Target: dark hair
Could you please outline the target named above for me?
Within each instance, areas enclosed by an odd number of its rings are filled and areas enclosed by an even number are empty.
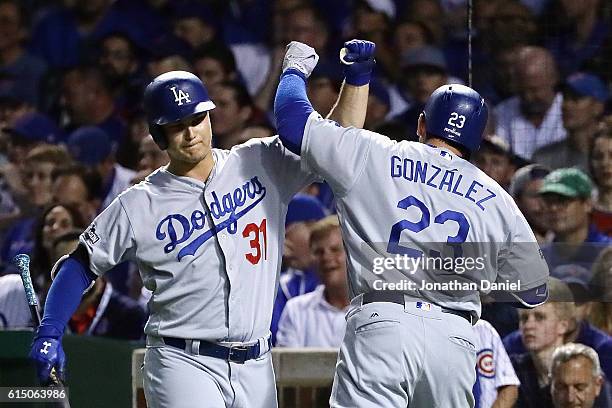
[[[472,155],[468,149],[464,146],[454,141],[439,137],[428,132],[427,131],[425,143],[426,142],[432,139],[436,139],[456,149],[460,152],[461,158],[462,158],[468,161],[470,160]]]
[[[28,10],[24,7],[20,1],[14,0],[0,0],[0,6],[6,4],[13,5],[16,9],[19,15],[19,26],[24,28],[29,29],[30,25],[30,14]]]
[[[287,15],[292,14],[299,11],[307,11],[312,13],[313,17],[319,28],[326,29],[324,30],[329,31],[327,23],[327,20],[322,12],[311,3],[303,3],[305,4],[300,4],[292,8],[287,11]]]
[[[99,197],[102,189],[102,180],[98,173],[91,169],[79,164],[73,164],[56,168],[52,173],[52,179],[54,182],[59,178],[64,176],[68,177],[73,176],[80,178],[87,189],[87,199],[91,200]]]
[[[100,67],[96,65],[88,65],[84,64],[71,67],[65,71],[64,78],[73,73],[77,74],[81,78],[82,82],[87,82],[92,84],[98,88],[103,90],[110,94],[112,91],[112,85],[110,79]]]
[[[78,240],[80,236],[84,230],[82,229],[74,229],[62,234],[55,239],[53,240],[52,247],[54,248],[59,244],[65,242],[71,241]]]
[[[429,27],[422,21],[417,19],[407,18],[403,18],[394,25],[392,32],[394,33],[400,26],[409,24],[417,26],[421,31],[425,39],[425,43],[431,45],[435,43],[435,38],[433,33]]]
[[[588,163],[589,171],[595,184],[601,183],[597,180],[597,177],[593,170],[592,163],[592,159],[594,152],[595,146],[598,140],[606,138],[612,139],[612,119],[608,119],[600,123],[597,131],[591,140],[589,148],[588,157]]]
[[[108,39],[113,38],[117,38],[125,41],[128,45],[132,58],[137,58],[139,59],[143,57],[144,52],[132,39],[129,35],[123,32],[119,31],[111,31],[103,36],[98,42],[99,47],[98,52],[102,52],[102,46]]]
[[[40,286],[40,283],[50,281],[50,274],[51,266],[50,255],[45,250],[43,246],[43,231],[46,216],[55,208],[60,207],[66,209],[72,219],[75,228],[84,228],[87,226],[80,213],[75,207],[65,204],[59,204],[55,203],[50,205],[41,213],[36,222],[34,229],[34,245],[31,260],[31,266],[33,281]]]
[[[253,102],[251,97],[246,88],[243,84],[237,81],[233,80],[228,80],[220,82],[219,86],[232,89],[235,94],[235,98],[237,102],[240,107],[253,106]]]
[[[236,72],[236,63],[234,55],[229,48],[219,43],[214,42],[212,43],[203,45],[196,49],[191,59],[192,64],[201,59],[210,58],[218,61],[222,66],[225,73],[231,73]]]
[[[389,138],[398,142],[405,141],[409,141],[418,142],[418,137],[416,133],[412,134],[408,131],[405,124],[397,120],[393,120],[389,121],[386,121],[378,125],[372,129],[375,132],[383,135],[389,137]]]

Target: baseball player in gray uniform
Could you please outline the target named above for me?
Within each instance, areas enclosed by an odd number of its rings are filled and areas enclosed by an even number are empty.
[[[157,144],[168,152],[170,163],[154,172],[142,182],[124,192],[101,213],[81,236],[78,248],[68,257],[59,261],[54,269],[59,269],[49,293],[43,320],[32,345],[31,356],[36,362],[41,381],[46,381],[53,366],[62,377],[66,360],[60,341],[66,324],[90,283],[118,263],[128,260],[137,263],[145,287],[153,292],[149,303],[150,317],[146,325],[147,347],[144,362],[144,388],[148,407],[255,407],[268,408],[277,406],[275,382],[270,354],[270,327],[273,301],[276,293],[284,235],[284,221],[289,201],[296,192],[313,180],[311,173],[300,169],[299,158],[282,146],[278,137],[251,140],[228,151],[211,148],[212,130],[208,112],[215,107],[201,81],[190,72],[175,71],[158,76],[147,87],[144,98],[150,132]],[[362,125],[366,109],[347,109],[341,100],[332,115],[348,123]]]
[[[302,158],[302,167],[324,177],[334,190],[347,256],[351,303],[347,316],[347,328],[339,356],[330,403],[332,407],[474,407],[472,389],[475,379],[476,337],[472,326],[480,315],[479,291],[515,301],[517,306],[532,307],[546,301],[548,269],[529,226],[509,195],[495,182],[466,159],[479,147],[487,119],[487,107],[478,93],[463,85],[444,85],[432,94],[419,120],[418,133],[421,142],[396,142],[373,132],[339,125],[313,111],[305,92],[305,74],[296,65],[282,74],[275,101],[275,113],[280,137],[284,144]],[[304,61],[313,60],[314,49],[300,43],[292,43],[286,54],[301,55]],[[366,103],[368,97],[354,101],[357,105]]]

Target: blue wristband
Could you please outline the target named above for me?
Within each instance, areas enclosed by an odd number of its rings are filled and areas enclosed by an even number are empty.
[[[352,64],[344,66],[345,81],[349,84],[355,86],[362,86],[370,83],[372,71],[376,61],[372,60],[369,60],[361,62],[356,62]]]

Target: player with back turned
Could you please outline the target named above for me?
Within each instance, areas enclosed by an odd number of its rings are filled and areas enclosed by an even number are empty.
[[[66,360],[61,344],[65,325],[79,304],[82,295],[92,282],[118,263],[128,260],[137,263],[145,287],[153,292],[149,304],[150,316],[145,328],[147,343],[143,373],[145,394],[149,408],[242,407],[268,408],[277,406],[276,390],[270,352],[270,327],[273,302],[277,289],[284,235],[284,222],[288,204],[293,195],[314,179],[311,173],[300,169],[299,158],[282,146],[278,137],[251,140],[228,151],[211,148],[212,130],[209,111],[215,107],[201,81],[193,73],[174,71],[158,76],[147,86],[144,97],[150,132],[157,144],[169,154],[170,162],[118,197],[99,215],[81,236],[78,248],[54,267],[58,272],[50,289],[41,326],[35,336],[30,355],[35,360],[40,380],[45,383],[53,366],[63,375]],[[346,85],[331,116],[346,124],[363,125],[366,108],[356,109],[349,104],[357,87]],[[345,69],[347,84],[368,68],[370,54],[362,41],[355,40],[345,44],[353,63]]]
[[[334,190],[347,256],[351,305],[347,314],[347,328],[339,355],[330,403],[331,407],[474,407],[472,388],[475,380],[476,342],[473,326],[481,312],[479,294],[483,282],[502,284],[493,295],[513,301],[518,307],[533,307],[546,301],[548,269],[529,226],[509,195],[496,183],[468,161],[470,154],[478,149],[487,120],[487,107],[478,93],[463,85],[444,85],[431,95],[418,122],[419,142],[396,142],[373,132],[344,126],[323,118],[312,109],[305,92],[305,72],[298,67],[284,69],[276,95],[275,114],[281,139],[286,146],[301,157],[303,167],[323,177]],[[307,62],[316,52],[307,45],[293,42],[286,54],[299,55]],[[355,102],[357,107],[367,103],[367,94]],[[383,270],[374,270],[375,265],[384,265]]]

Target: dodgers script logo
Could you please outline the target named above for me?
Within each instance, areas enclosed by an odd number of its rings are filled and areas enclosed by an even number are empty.
[[[180,89],[179,89],[177,94],[176,86],[170,88],[173,93],[175,100],[173,101],[177,102],[178,107],[183,105],[183,101],[184,99],[186,103],[191,103],[190,97],[189,93],[186,92]]]
[[[247,182],[219,198],[216,192],[211,192],[212,200],[209,204],[209,211],[194,210],[189,218],[181,214],[171,214],[162,219],[159,223],[156,230],[156,238],[161,241],[170,240],[164,247],[164,252],[169,253],[175,250],[177,246],[189,240],[196,231],[203,230],[207,224],[208,214],[214,219],[215,224],[180,249],[177,256],[178,262],[186,255],[194,255],[199,248],[214,235],[225,229],[231,234],[235,234],[237,230],[237,221],[262,201],[266,193],[266,187],[259,182],[258,177],[254,177]],[[215,221],[225,219],[219,223]]]

